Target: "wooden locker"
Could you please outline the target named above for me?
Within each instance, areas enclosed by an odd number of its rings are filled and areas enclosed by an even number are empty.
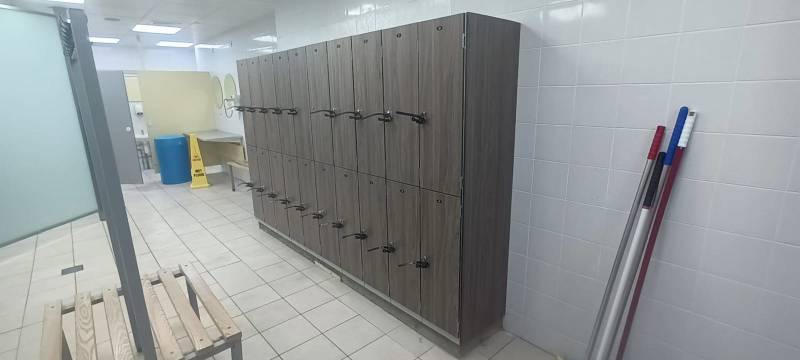
[[[280,134],[280,122],[279,115],[274,113],[275,108],[279,107],[276,95],[275,77],[274,75],[272,54],[260,56],[260,74],[262,90],[263,108],[271,108],[269,112],[265,113],[266,149],[273,151],[282,151],[282,140]]]
[[[257,108],[264,108],[260,71],[261,61],[259,57],[254,57],[249,59],[248,60],[248,75],[250,94],[250,102],[252,107]],[[256,141],[255,145],[259,148],[268,149],[267,142],[266,118],[259,110],[254,112],[250,112]]]
[[[274,192],[272,184],[272,179],[269,155],[267,150],[262,149],[258,151],[259,156],[258,159],[258,164],[260,183],[264,188],[264,192],[260,193],[259,196],[262,206],[264,215],[263,221],[268,224],[274,227],[275,225],[275,205],[272,200],[277,196]]]
[[[306,159],[313,159],[312,128],[310,117],[309,95],[308,82],[308,74],[306,60],[306,53],[305,48],[299,48],[288,51],[290,62],[290,77],[293,108],[296,113],[292,120],[294,124],[297,152],[298,157]]]
[[[360,223],[358,207],[358,180],[356,172],[341,168],[335,168],[336,203],[337,217],[343,225],[339,230],[340,252],[340,266],[346,271],[360,279],[362,276],[362,261],[361,256],[362,248],[363,234]]]
[[[315,163],[315,172],[316,178],[318,211],[322,216],[319,220],[320,247],[321,251],[320,255],[324,258],[337,265],[340,264],[339,245],[339,238],[338,231],[341,224],[337,216],[336,205],[336,196],[335,185],[336,181],[333,166],[321,163]]]
[[[249,79],[248,64],[249,60],[245,59],[236,61],[238,79],[240,92],[239,105],[245,107],[250,107],[250,101]],[[245,136],[245,141],[247,145],[253,146],[257,146],[255,131],[253,120],[253,113],[243,111],[242,114]]]
[[[419,79],[418,45],[417,41],[418,33],[417,24],[411,24],[382,31],[384,105],[387,110],[392,112],[394,119],[385,124],[386,170],[387,179],[415,185],[419,185],[419,123],[409,116],[399,113],[419,114],[420,110],[418,101]]]
[[[262,192],[256,191],[263,186],[258,165],[260,160],[259,150],[254,146],[247,145],[246,150],[250,172],[250,181],[252,185],[251,191],[253,204],[253,214],[258,219],[264,221],[264,214],[261,199]]]
[[[464,33],[464,15],[455,15],[449,17],[427,21],[419,24],[419,67],[420,75],[419,94],[420,110],[426,113],[426,122],[420,126],[420,187],[461,196],[462,157],[462,138],[464,49],[462,45]]]
[[[314,162],[310,160],[300,159],[298,165],[298,169],[300,188],[300,204],[302,205],[301,216],[303,232],[306,247],[315,253],[320,254],[319,224],[317,220],[313,217],[318,208],[317,203],[315,173]]]
[[[273,203],[275,216],[275,224],[272,225],[275,229],[288,236],[289,234],[289,226],[287,212],[283,207],[287,206],[290,200],[287,199],[284,173],[283,156],[279,153],[270,151],[269,153],[273,192],[277,195],[271,202]]]
[[[388,257],[394,248],[389,246],[387,238],[387,192],[386,179],[366,174],[358,174],[359,208],[361,228],[367,237],[362,243],[363,279],[366,283],[384,294],[388,294]]]
[[[429,265],[421,270],[421,316],[453,335],[458,335],[459,312],[460,232],[461,202],[458,197],[428,190],[422,188],[420,197],[421,207],[421,254]],[[465,271],[480,271],[480,265],[473,269],[465,269]]]
[[[302,218],[301,219],[302,212],[297,210],[301,205],[300,186],[298,168],[298,158],[288,155],[283,155],[284,165],[284,175],[286,190],[286,199],[289,201],[283,206],[287,213],[289,226],[289,236],[302,244],[305,244],[303,233]]]
[[[389,255],[389,296],[411,311],[420,312],[420,270],[413,265],[408,265],[420,258],[420,239],[419,188],[409,185],[392,181],[387,181],[387,218],[388,242],[396,248],[395,252]]]
[[[330,102],[330,88],[328,70],[327,48],[325,43],[319,43],[314,45],[310,45],[306,47],[306,58],[308,70],[309,96],[314,153],[314,160],[320,162],[329,164],[333,164],[333,140],[331,119],[332,113]]]
[[[278,115],[280,135],[282,140],[282,153],[292,155],[297,155],[297,150],[295,128],[292,115],[290,115],[290,111],[293,107],[290,74],[289,59],[288,52],[285,51],[273,54],[273,66],[276,88],[276,96],[278,107],[282,109]]]
[[[384,127],[384,123],[389,120],[384,114],[382,60],[381,37],[381,31],[376,31],[370,33],[354,36],[352,40],[354,91],[355,107],[361,110],[365,117],[364,119],[356,122],[356,127],[358,168],[359,172],[382,177],[386,177]]]
[[[331,106],[337,112],[332,122],[333,135],[334,159],[335,166],[352,170],[356,170],[357,164],[355,125],[358,120],[352,118],[357,116],[354,100],[353,77],[353,63],[350,37],[327,42],[328,62],[329,73]]]

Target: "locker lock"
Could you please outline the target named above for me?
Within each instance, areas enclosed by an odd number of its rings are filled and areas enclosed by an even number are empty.
[[[298,110],[295,108],[290,108],[286,109],[283,110],[286,110],[289,115],[296,115],[298,114]]]
[[[290,206],[286,206],[285,209],[289,209],[293,208],[298,211],[302,211],[301,212],[306,210],[306,208],[303,204],[299,204],[299,205]]]
[[[248,112],[253,113],[257,111],[257,109],[253,107],[247,107],[244,109]]]
[[[337,113],[336,113],[334,117],[338,117],[344,115],[349,115],[348,118],[352,119],[359,120],[363,119],[363,117],[360,111],[361,110],[355,110],[353,111],[348,111]]]
[[[427,257],[422,257],[420,259],[406,263],[398,264],[397,267],[403,267],[413,265],[414,267],[422,269],[427,268],[431,265],[430,264]]]
[[[269,107],[264,109],[271,110],[272,112],[272,114],[280,114],[282,113],[282,109],[278,107]]]
[[[427,116],[425,112],[422,112],[418,114],[400,111],[395,111],[396,114],[410,117],[413,122],[420,124],[424,124],[427,120]]]
[[[367,234],[362,231],[363,232],[359,232],[342,236],[341,238],[344,239],[350,237],[354,237],[355,239],[362,240],[367,239]]]
[[[234,106],[234,109],[237,111],[241,112],[245,111],[245,107],[243,106]]]
[[[320,219],[324,217],[325,211],[326,210],[319,210],[315,212],[312,212],[301,215],[301,217],[311,216],[314,219]]]
[[[330,223],[323,223],[318,226],[330,226],[337,229],[345,227],[341,219]]]
[[[387,112],[370,113],[372,114],[364,115],[361,120],[366,119],[372,117],[378,116],[378,120],[384,122],[389,122],[393,120],[393,118],[390,111],[385,111]]]
[[[260,107],[259,106],[258,111],[261,113],[265,114],[270,112],[271,108]]]
[[[291,201],[289,199],[285,198],[283,199],[279,199],[277,200],[280,204],[285,205],[287,205],[291,203]]]
[[[273,199],[277,197],[277,194],[273,192],[268,192],[264,194],[259,195],[262,196],[266,196],[271,199]]]
[[[332,118],[336,116],[336,113],[334,109],[324,109],[320,110],[316,110],[311,112],[310,114],[323,113],[324,113],[323,116],[327,117]]]
[[[265,191],[265,188],[262,186],[257,186],[259,187],[253,186],[248,189],[248,191],[255,191],[261,193]]]
[[[396,249],[393,244],[387,244],[389,245],[380,246],[368,249],[367,252],[371,252],[379,249],[384,253],[393,253],[397,250]]]
[[[249,188],[251,188],[255,185],[251,182],[240,182],[237,186],[237,188],[244,185],[245,186]]]

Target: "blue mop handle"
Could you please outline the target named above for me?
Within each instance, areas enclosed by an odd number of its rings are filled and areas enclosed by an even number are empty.
[[[672,163],[677,146],[680,139],[683,128],[689,111],[688,107],[685,106],[680,108],[676,122],[672,133],[670,142],[667,150],[667,154],[664,160],[664,165],[669,167]]]

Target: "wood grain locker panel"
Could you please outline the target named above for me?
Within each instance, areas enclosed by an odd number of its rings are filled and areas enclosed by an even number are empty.
[[[321,212],[323,216],[319,221],[319,227],[321,256],[338,266],[340,264],[339,247],[339,240],[338,229],[332,225],[338,221],[336,206],[336,195],[335,186],[336,180],[333,166],[321,163],[315,163],[315,174],[317,190],[317,201],[318,207],[317,211]]]
[[[275,217],[275,221],[274,228],[286,235],[289,235],[289,226],[287,212],[279,200],[286,199],[286,191],[284,175],[284,165],[283,156],[279,153],[270,151],[269,154],[273,190],[277,196],[272,202],[274,207]]]
[[[293,107],[290,75],[289,58],[288,53],[286,51],[273,54],[273,69],[275,77],[276,89],[276,97],[279,108],[286,109],[290,109]],[[282,141],[282,147],[281,152],[285,154],[296,155],[297,151],[295,128],[293,121],[293,116],[288,114],[288,110],[283,110],[278,116],[279,128]]]
[[[427,21],[419,24],[420,93],[419,91],[420,110],[426,112],[427,120],[420,130],[420,187],[459,196],[461,195],[463,118],[464,52],[462,45],[464,30],[464,15],[455,15],[449,17]]]
[[[352,37],[354,91],[355,107],[361,110],[365,116],[384,112],[382,61],[381,32],[377,31]],[[356,122],[358,170],[360,172],[382,177],[386,177],[385,156],[384,122],[380,116],[372,116]]]
[[[422,189],[420,198],[421,206],[421,256],[426,257],[430,267],[421,270],[421,316],[454,335],[458,335],[459,308],[460,240],[460,229],[461,207],[460,198],[433,191]],[[473,271],[479,271],[480,267],[477,263]]]
[[[298,158],[284,154],[283,158],[284,162],[284,174],[286,190],[286,198],[289,202],[283,206],[287,212],[289,227],[289,236],[296,241],[302,244],[305,244],[303,232],[301,213],[296,207],[301,205],[300,186],[298,168]]]
[[[253,206],[253,214],[258,219],[264,221],[264,214],[260,195],[263,193],[253,190],[261,186],[262,186],[262,180],[260,174],[259,163],[261,157],[257,148],[253,146],[246,146],[246,150],[248,161],[250,177],[250,182],[254,185],[250,192],[252,196]]]
[[[418,97],[419,88],[418,35],[417,24],[411,24],[382,31],[384,104],[385,108],[393,113],[394,120],[385,124],[386,166],[386,175],[388,179],[415,185],[419,185],[419,125],[412,121],[410,117],[399,115],[395,112],[420,113]]]
[[[327,42],[328,64],[329,71],[331,107],[337,112],[337,116],[332,120],[334,165],[340,167],[356,171],[357,163],[355,125],[356,120],[351,118],[349,112],[356,111],[354,100],[353,77],[353,63],[350,37]]]
[[[420,259],[420,239],[419,188],[409,185],[392,181],[387,181],[387,217],[388,241],[395,246],[396,251],[389,255],[389,296],[413,312],[420,312],[420,270],[411,265],[399,266]]]
[[[289,51],[290,65],[290,75],[292,99],[293,106],[296,112],[292,120],[295,127],[295,133],[297,152],[298,157],[306,159],[313,159],[312,128],[310,117],[310,111],[308,87],[308,74],[306,60],[306,53],[305,48],[300,48]]]
[[[317,254],[321,253],[319,233],[319,222],[310,215],[317,210],[317,199],[314,162],[310,160],[300,159],[298,165],[301,205],[305,208],[301,212],[302,227],[305,244],[311,251]]]
[[[260,74],[262,89],[263,108],[272,108],[279,107],[276,95],[276,88],[272,56],[272,54],[260,56]],[[270,112],[263,115],[265,117],[266,145],[266,150],[282,152],[282,140],[280,134],[280,129],[279,116]]]
[[[318,44],[310,45],[306,47],[306,58],[308,70],[309,84],[309,100],[311,111],[311,120],[315,161],[333,164],[333,140],[331,119],[326,112],[317,112],[321,110],[331,110],[327,52],[326,43],[320,43]]]
[[[264,187],[264,191],[260,194],[260,197],[264,215],[263,221],[271,226],[275,226],[275,205],[271,198],[267,194],[274,192],[272,184],[272,178],[269,154],[267,150],[262,149],[257,152],[259,153],[258,164],[260,174],[260,184]]]
[[[387,214],[387,192],[386,180],[380,177],[363,174],[358,174],[359,202],[360,221],[362,230],[368,236],[362,243],[363,279],[366,283],[384,294],[388,294],[388,253],[384,251],[384,247],[388,245]]]
[[[248,67],[248,59],[238,60],[236,63],[237,67],[237,73],[240,90],[240,94],[239,105],[244,106],[250,106],[249,76]],[[256,134],[253,119],[253,114],[245,111],[242,114],[245,139],[246,144],[252,146],[257,146]]]
[[[358,199],[358,180],[356,172],[341,168],[335,168],[336,188],[336,201],[337,217],[343,225],[339,230],[340,252],[340,265],[344,270],[357,277],[362,279],[362,261],[361,257],[362,245],[362,240],[356,234],[361,233],[361,228],[358,208],[359,204]]]

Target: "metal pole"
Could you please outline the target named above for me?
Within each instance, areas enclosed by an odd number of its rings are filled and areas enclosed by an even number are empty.
[[[637,190],[623,233],[610,273],[602,300],[593,328],[587,348],[587,353],[591,352],[597,339],[597,335],[601,326],[614,283],[617,277],[618,271],[629,241],[631,232],[636,221],[645,191],[658,153],[660,148],[665,131],[665,126],[657,126],[646,160],[645,166]]]
[[[133,245],[109,132],[91,48],[88,38],[87,18],[82,10],[57,8],[56,13],[59,18],[65,49],[66,64],[74,94],[79,118],[93,166],[91,170],[95,179],[99,205],[103,210],[106,219],[115,260],[137,349],[143,352],[146,360],[156,360],[156,354],[146,307]]]

